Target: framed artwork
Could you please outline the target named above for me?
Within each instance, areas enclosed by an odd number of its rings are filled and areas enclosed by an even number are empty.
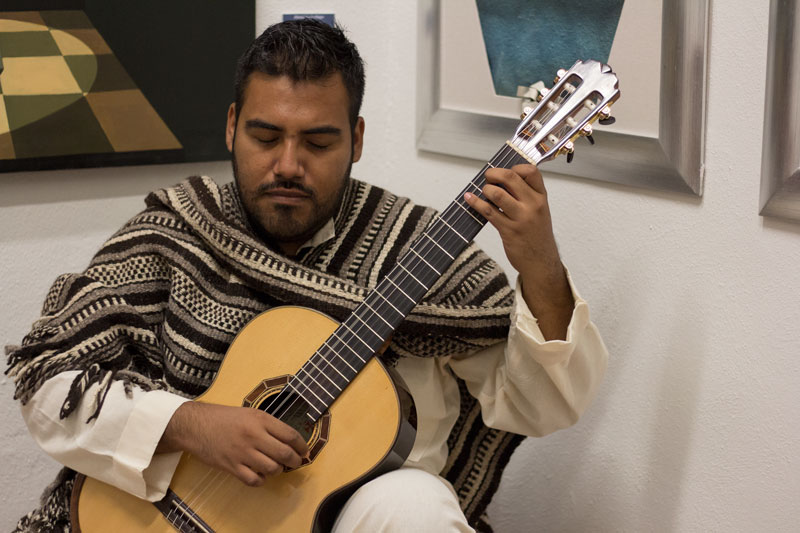
[[[224,140],[224,125],[228,106],[233,100],[233,75],[237,58],[251,42],[255,29],[255,0],[244,0],[226,4],[185,0],[136,0],[4,0],[0,8],[0,55],[4,65],[0,77],[0,172],[131,164],[221,160],[229,157]]]
[[[770,18],[767,69],[765,115],[763,138],[760,201],[760,215],[800,221],[800,95],[798,91],[800,87],[800,33],[800,12],[797,0],[772,0],[770,8]]]
[[[705,86],[708,26],[708,0],[630,1],[624,3],[609,61],[620,77],[621,99],[615,106],[617,122],[614,126],[595,128],[596,147],[577,150],[572,164],[560,158],[548,163],[546,171],[634,186],[702,196],[705,117]],[[451,0],[419,0],[418,7],[417,147],[421,150],[477,159],[488,159],[514,132],[519,121],[522,99],[497,97],[491,89],[491,75],[480,65],[486,63],[480,24],[473,22],[467,13],[474,3]],[[453,82],[450,72],[461,72]]]

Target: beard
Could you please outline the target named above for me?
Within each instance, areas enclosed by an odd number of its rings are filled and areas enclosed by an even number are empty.
[[[284,244],[301,245],[312,238],[338,211],[349,179],[352,166],[352,157],[343,175],[338,178],[339,186],[333,193],[323,197],[315,190],[295,180],[279,178],[272,182],[259,185],[254,191],[246,191],[242,188],[235,150],[235,137],[232,152],[232,166],[235,183],[249,222],[256,234],[270,246],[282,249]],[[311,209],[302,210],[295,206],[287,205],[259,205],[259,200],[270,191],[276,189],[296,189],[308,195]]]

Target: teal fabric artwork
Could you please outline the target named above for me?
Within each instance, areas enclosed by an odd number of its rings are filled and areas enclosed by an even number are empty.
[[[496,95],[517,97],[517,86],[527,86],[538,81],[543,81],[549,86],[559,68],[569,69],[577,60],[593,59],[607,63],[623,6],[624,0],[572,0],[568,2],[554,2],[550,0],[476,0]]]

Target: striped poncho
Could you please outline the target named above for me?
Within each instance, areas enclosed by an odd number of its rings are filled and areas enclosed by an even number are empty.
[[[46,380],[63,371],[82,370],[64,401],[60,416],[69,417],[89,386],[100,383],[100,392],[93,397],[95,417],[102,408],[104,394],[113,379],[147,390],[165,390],[187,397],[197,397],[209,387],[234,336],[251,318],[269,308],[281,305],[307,306],[342,321],[392,267],[435,216],[435,212],[358,180],[350,179],[335,219],[335,237],[290,260],[266,247],[250,229],[234,184],[218,187],[210,178],[192,177],[175,187],[153,192],[146,200],[147,208],[132,219],[103,246],[84,273],[59,276],[47,296],[42,315],[19,347],[7,347],[9,373],[16,381],[16,397],[26,403]],[[383,357],[390,364],[401,356],[430,357],[463,354],[506,340],[513,294],[501,269],[472,244],[454,262],[395,333]],[[500,480],[502,469],[522,437],[484,427],[477,404],[461,382],[461,414],[448,441],[450,455],[442,475],[453,483],[468,521],[479,531],[491,531],[483,514]],[[43,496],[41,507],[22,519],[19,526],[22,531],[69,530],[69,491],[75,474],[66,468]],[[497,450],[488,457],[484,450]]]

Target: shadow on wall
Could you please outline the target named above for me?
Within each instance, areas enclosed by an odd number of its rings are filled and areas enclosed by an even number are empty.
[[[620,268],[612,289],[593,306],[593,318],[600,328],[610,352],[609,368],[598,396],[580,422],[574,427],[542,439],[527,439],[515,454],[489,512],[496,533],[508,533],[525,530],[582,532],[587,531],[675,531],[685,473],[690,455],[707,349],[703,304],[684,288],[682,298],[672,297],[670,301],[682,303],[667,311],[660,299],[641,296],[651,294],[651,279],[661,277],[659,272],[642,273],[647,267],[633,259]],[[661,317],[662,331],[647,330],[654,317]],[[671,294],[681,293],[680,281],[676,280]]]

